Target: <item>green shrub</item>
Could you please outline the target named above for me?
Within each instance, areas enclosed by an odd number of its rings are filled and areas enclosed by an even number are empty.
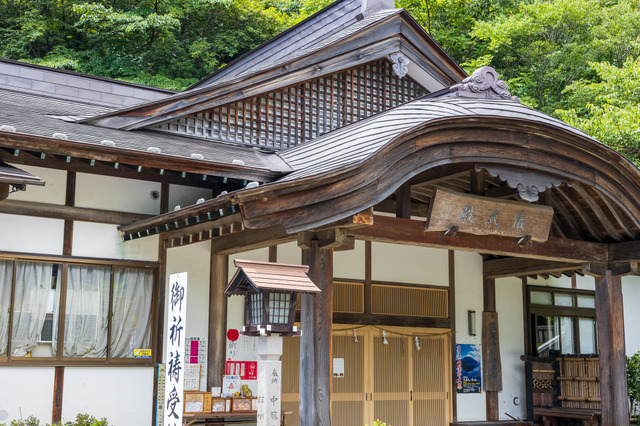
[[[103,418],[100,420],[95,419],[94,417],[87,414],[77,414],[75,421],[72,421],[61,423],[62,426],[109,426],[107,419]],[[29,416],[26,420],[13,420],[8,426],[43,426],[37,418],[33,416]],[[6,423],[2,423],[0,426],[7,426]],[[46,424],[46,426],[50,426],[52,425]]]

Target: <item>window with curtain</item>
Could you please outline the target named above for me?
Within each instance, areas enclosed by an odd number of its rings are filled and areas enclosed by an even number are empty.
[[[30,357],[41,359],[91,359],[98,361],[135,358],[136,349],[151,349],[151,333],[153,321],[153,305],[155,268],[133,266],[41,262],[0,258],[0,357],[10,362]]]
[[[595,305],[595,294],[591,291],[541,287],[529,287],[529,312],[531,320],[530,338],[532,343],[533,355],[542,356],[548,356],[550,351],[558,351],[563,354],[593,354],[598,352],[597,345],[597,331]]]

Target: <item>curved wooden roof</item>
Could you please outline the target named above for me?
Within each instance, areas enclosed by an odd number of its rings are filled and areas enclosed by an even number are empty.
[[[120,228],[133,239],[137,233],[162,229],[165,223],[198,223],[198,231],[218,226],[201,223],[203,211],[213,212],[213,221],[219,220],[216,211],[238,205],[243,217],[234,212],[236,229],[282,226],[289,234],[333,224],[370,207],[384,211],[396,198],[398,189],[405,183],[409,184],[413,214],[425,217],[435,185],[470,193],[475,174],[484,169],[486,197],[522,199],[512,183],[500,174],[505,170],[548,181],[547,187],[538,185],[541,199],[536,202],[551,205],[555,209],[551,237],[605,243],[635,241],[640,237],[640,170],[618,153],[577,130],[558,120],[511,100],[445,97],[418,100],[330,133],[308,143],[277,153],[295,171],[270,183],[233,192],[185,210]],[[184,229],[180,235],[188,235],[190,230]],[[225,213],[225,223],[231,220]]]
[[[581,132],[551,117],[513,101],[488,99],[438,98],[416,101],[331,133],[312,142],[282,152],[281,157],[296,171],[271,184],[234,193],[234,202],[241,206],[245,225],[249,227],[264,227],[279,224],[291,233],[328,224],[381,202],[394,193],[401,184],[421,174],[447,166],[458,165],[457,173],[474,168],[476,164],[514,167],[555,177],[565,184],[554,189],[551,203],[563,218],[556,222],[564,228],[573,228],[568,236],[595,241],[622,241],[634,239],[640,230],[640,170],[619,154]],[[434,171],[432,177],[442,174]]]

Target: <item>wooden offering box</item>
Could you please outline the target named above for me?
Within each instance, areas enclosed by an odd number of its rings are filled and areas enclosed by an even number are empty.
[[[184,413],[200,413],[204,411],[205,407],[205,393],[197,391],[184,391]]]
[[[231,409],[232,412],[243,412],[250,413],[257,412],[257,398],[253,397],[248,398],[232,398]]]
[[[222,413],[227,412],[231,412],[231,400],[229,399],[216,397],[212,397],[211,400],[211,407],[210,411],[213,412],[218,412]]]

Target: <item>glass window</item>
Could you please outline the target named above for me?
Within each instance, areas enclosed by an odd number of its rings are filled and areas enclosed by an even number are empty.
[[[151,318],[153,286],[153,271],[148,269],[120,268],[114,268],[113,307],[111,341],[111,357],[118,358],[133,358],[135,349],[151,349]]]
[[[558,306],[566,306],[568,307],[573,306],[573,296],[570,294],[555,293],[555,305]]]
[[[579,352],[585,354],[596,353],[596,343],[597,339],[596,328],[596,323],[595,319],[591,318],[579,318],[579,334],[580,348]]]
[[[579,295],[581,294],[577,295],[577,305],[578,307],[591,308],[595,308],[595,297],[592,295]]]
[[[550,351],[559,351],[564,354],[570,354],[581,353],[586,354],[597,353],[597,335],[595,305],[595,297],[593,292],[578,290],[534,287],[529,289],[530,293],[531,335],[530,340],[534,345],[532,349],[533,355],[548,356]]]
[[[51,341],[43,341],[42,334],[47,317],[55,320],[57,313],[52,312],[59,298],[59,284],[61,280],[61,265],[57,264],[36,262],[17,262],[16,267],[14,303],[12,325],[11,357],[38,356],[53,356]]]
[[[107,354],[108,316],[109,312],[109,296],[111,281],[111,267],[100,267],[89,265],[70,265],[68,271],[66,294],[63,357],[81,357],[104,358]]]
[[[154,269],[138,267],[114,267],[107,265],[41,262],[37,261],[17,261],[13,259],[0,259],[0,357],[11,357],[11,363],[22,357],[65,359],[63,358],[87,358],[101,360],[109,358],[134,358],[134,349],[151,349],[151,333],[153,317]]]
[[[13,278],[13,260],[0,260],[0,357],[6,357],[7,355],[9,330],[9,317],[11,305],[11,293]]]
[[[558,318],[550,316],[536,315],[535,327],[536,339],[536,348],[539,356],[548,356],[550,350],[557,350],[560,348],[559,339]]]
[[[538,291],[531,291],[530,296],[531,300],[531,304],[546,305],[552,305],[552,293],[548,292]]]
[[[575,348],[573,333],[573,319],[570,317],[560,317],[560,332],[561,352],[565,354],[570,354],[574,353],[574,346]]]
[[[274,323],[280,324],[284,324],[288,323],[291,303],[291,294],[279,293],[269,293],[269,322]]]

